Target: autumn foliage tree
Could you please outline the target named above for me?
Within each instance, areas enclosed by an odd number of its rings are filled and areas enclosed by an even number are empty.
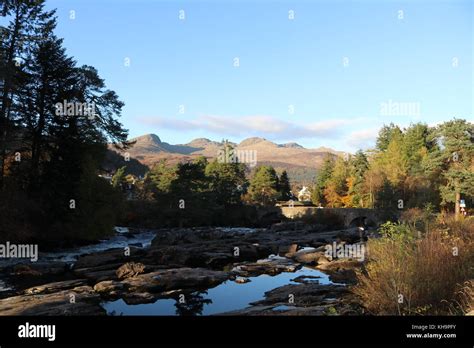
[[[407,208],[441,207],[455,212],[458,217],[460,210],[459,202],[462,198],[467,202],[474,196],[473,151],[474,133],[472,123],[465,120],[454,119],[432,128],[422,123],[413,124],[403,130],[393,124],[383,127],[380,131],[374,149],[366,153],[359,151],[348,160],[327,158],[317,176],[313,192],[313,202],[331,207],[358,207],[381,208],[385,210],[393,210]]]

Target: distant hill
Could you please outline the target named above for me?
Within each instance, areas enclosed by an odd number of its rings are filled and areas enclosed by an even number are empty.
[[[298,183],[307,184],[313,181],[317,171],[321,166],[328,153],[333,156],[340,156],[344,153],[328,148],[322,147],[315,149],[308,149],[296,143],[292,142],[284,144],[278,144],[263,138],[258,137],[246,138],[238,144],[230,142],[236,152],[256,154],[257,164],[268,164],[274,166],[277,171],[287,170],[291,180]],[[136,142],[128,151],[131,157],[150,167],[162,159],[167,159],[168,162],[172,164],[185,161],[189,161],[199,156],[204,156],[210,159],[216,158],[223,147],[223,142],[214,141],[204,138],[195,139],[186,144],[179,144],[173,145],[162,141],[156,134],[147,134],[130,140]],[[114,149],[111,145],[110,149]]]
[[[144,175],[150,169],[145,165],[136,159],[132,158],[131,157],[129,161],[125,161],[124,157],[115,151],[109,149],[106,154],[105,158],[101,165],[101,171],[109,173],[114,173],[118,169],[125,166],[126,168],[126,174],[132,174],[139,177]]]

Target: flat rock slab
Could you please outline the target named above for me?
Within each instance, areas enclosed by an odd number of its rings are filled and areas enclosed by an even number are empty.
[[[6,316],[27,315],[25,316],[38,315],[54,316],[75,315],[106,315],[105,310],[99,305],[100,301],[100,296],[94,292],[90,286],[81,286],[69,290],[65,290],[49,294],[31,295],[24,295],[16,296],[0,300],[0,315]],[[70,303],[71,295],[75,295],[75,303]]]
[[[309,282],[309,283],[286,285],[272,290],[265,293],[265,299],[252,303],[251,306],[243,309],[219,314],[220,315],[267,316],[305,316],[328,315],[352,315],[361,314],[362,310],[347,287],[339,285],[323,285]],[[289,301],[291,294],[293,301]]]
[[[98,252],[85,255],[79,257],[74,266],[76,269],[98,267],[110,264],[119,264],[121,265],[127,262],[133,261],[141,256],[145,255],[145,250],[140,248],[130,247],[130,255],[126,255],[125,249],[121,248],[112,249],[105,251]]]
[[[237,262],[252,262],[272,254],[285,255],[291,257],[296,254],[298,245],[310,246],[320,248],[314,251],[323,251],[324,245],[334,241],[343,242],[350,242],[359,240],[359,233],[357,229],[344,229],[326,232],[314,228],[294,229],[294,223],[284,223],[273,229],[263,229],[247,234],[224,232],[218,229],[207,228],[191,229],[176,229],[158,232],[149,249],[144,251],[145,255],[140,261],[144,263],[168,265],[172,264],[189,267],[204,267],[216,269]],[[320,263],[325,261],[322,254],[311,254],[302,251],[298,256],[305,263]],[[239,254],[235,256],[234,251],[237,246],[239,250]]]
[[[29,295],[42,293],[41,294],[51,293],[74,288],[82,286],[87,285],[87,279],[75,279],[71,280],[49,283],[40,285],[29,288],[24,290],[24,294]]]
[[[245,277],[252,277],[257,276],[263,274],[275,275],[279,274],[283,272],[294,272],[300,268],[301,268],[301,264],[297,264],[293,261],[288,259],[280,258],[273,258],[260,260],[256,262],[238,264],[232,269],[232,273]]]
[[[317,316],[328,315],[330,312],[330,305],[315,306],[307,307],[300,307],[280,305],[260,305],[258,306],[254,306],[239,310],[217,314],[223,316],[291,316]]]
[[[229,278],[230,274],[226,272],[212,270],[200,268],[177,268],[173,269],[161,270],[136,276],[119,281],[114,280],[99,282],[94,287],[95,291],[106,296],[122,296],[126,294],[137,293],[147,293],[154,294],[179,289],[205,289],[213,287],[223,282]],[[150,298],[148,295],[143,298]],[[139,298],[141,295],[134,296]]]
[[[291,304],[300,307],[319,305],[327,299],[339,298],[350,293],[345,286],[337,285],[324,285],[312,282],[301,284],[291,284],[276,288],[265,293],[265,299],[250,304],[255,305],[290,304],[290,294],[293,300]]]
[[[107,280],[113,280],[117,279],[116,274],[116,270],[114,269],[98,270],[92,268],[88,269],[81,269],[75,272],[76,276],[83,277],[94,283]]]
[[[218,269],[235,262],[250,261],[254,261],[267,256],[272,253],[271,247],[256,245],[241,238],[222,238],[211,240],[199,240],[193,243],[179,242],[175,245],[170,245],[156,244],[146,251],[146,256],[141,262],[153,264],[169,265],[174,264],[190,267],[202,267]]]

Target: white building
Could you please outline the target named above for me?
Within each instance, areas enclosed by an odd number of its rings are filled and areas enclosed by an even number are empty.
[[[303,186],[301,190],[298,193],[298,201],[302,201],[303,202],[307,201],[311,201],[311,193],[307,187],[305,186]]]

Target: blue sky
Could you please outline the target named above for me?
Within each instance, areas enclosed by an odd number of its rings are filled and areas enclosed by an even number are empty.
[[[58,9],[58,35],[64,37],[67,50],[79,63],[95,66],[110,88],[116,91],[125,104],[122,121],[132,137],[155,132],[164,142],[185,143],[197,137],[205,137],[215,140],[227,139],[238,142],[249,136],[260,136],[280,143],[295,141],[307,147],[326,146],[345,151],[371,147],[379,126],[392,122],[403,126],[419,121],[434,124],[456,117],[472,120],[474,115],[473,94],[473,1],[285,1],[249,0],[231,1],[85,0],[48,0],[48,7]],[[179,18],[180,10],[184,10],[185,20]],[[294,11],[294,19],[289,19],[290,10]]]

